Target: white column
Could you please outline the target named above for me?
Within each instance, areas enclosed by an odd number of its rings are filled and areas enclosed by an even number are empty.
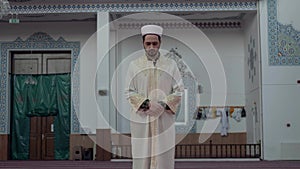
[[[110,89],[109,67],[109,34],[110,30],[109,25],[109,12],[98,12],[97,15],[97,74],[96,87],[97,91],[96,95],[97,95],[98,110],[97,127],[98,129],[102,129],[109,128],[110,106],[110,99],[109,95],[110,92],[109,87]]]

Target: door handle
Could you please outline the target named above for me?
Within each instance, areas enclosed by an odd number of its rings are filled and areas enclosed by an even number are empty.
[[[44,135],[43,133],[42,135],[42,140],[43,140],[45,136]]]
[[[51,127],[51,132],[54,132],[54,124],[52,122]]]

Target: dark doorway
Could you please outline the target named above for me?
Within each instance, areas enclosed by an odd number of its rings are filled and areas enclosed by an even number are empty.
[[[71,51],[29,51],[31,52],[23,51],[18,51],[16,52],[11,52],[11,75],[42,75],[57,74],[70,73],[71,69]],[[58,143],[55,143],[55,130],[59,130],[58,126],[55,126],[55,121],[56,115],[50,114],[52,115],[40,116],[28,116],[28,118],[30,125],[28,132],[29,136],[29,153],[28,157],[23,157],[20,159],[41,160],[55,160],[55,145]],[[12,82],[12,94],[14,89]],[[12,130],[14,129],[14,126],[11,126]],[[14,141],[12,136],[12,145]],[[65,142],[63,144],[70,144]],[[12,100],[12,106],[14,101]],[[14,131],[10,132],[13,133]],[[13,147],[14,145],[10,146]]]

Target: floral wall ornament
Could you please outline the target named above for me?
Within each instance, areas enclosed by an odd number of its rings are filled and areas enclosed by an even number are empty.
[[[179,70],[181,74],[185,89],[188,89],[186,94],[188,95],[188,102],[187,100],[188,105],[187,106],[188,112],[183,112],[186,108],[183,100],[179,108],[180,112],[176,113],[176,119],[175,117],[176,122],[180,123],[184,122],[186,124],[182,125],[183,124],[176,125],[176,133],[184,133],[188,132],[191,133],[195,133],[196,131],[195,121],[194,117],[194,113],[197,109],[196,102],[196,95],[198,88],[196,84],[197,81],[193,75],[193,74],[186,64],[183,60],[183,57],[177,52],[177,48],[172,48],[166,55],[165,53],[165,57],[172,59],[176,62]],[[188,118],[187,120],[183,114],[188,113],[186,117]]]
[[[283,57],[281,56],[292,57],[299,57],[300,55],[300,32],[294,29],[292,25],[284,25],[279,23],[278,26],[279,26],[278,29],[278,56]],[[292,60],[292,58],[291,58],[287,60],[289,64]]]
[[[11,8],[9,3],[8,0],[0,0],[0,19],[2,19],[2,18],[10,13],[10,10]]]
[[[250,42],[248,44],[248,59],[247,64],[248,62],[249,74],[248,72],[249,77],[247,78],[251,79],[252,84],[253,82],[253,80],[256,75],[257,69],[256,71],[256,66],[255,62],[257,61],[257,52],[256,43],[255,39],[251,36],[250,37]]]
[[[268,0],[268,30],[269,52],[269,65],[276,66],[300,66],[300,30],[296,30],[293,26],[294,25],[288,24],[286,25],[279,22],[277,18],[278,12],[278,0]]]
[[[187,1],[175,2],[163,2],[147,1],[149,0],[137,2],[135,1],[122,2],[100,3],[88,3],[84,1],[78,1],[74,3],[66,3],[62,1],[62,3],[56,3],[58,2],[47,4],[31,4],[25,3],[25,5],[11,2],[11,8],[13,13],[20,14],[48,13],[59,13],[82,12],[99,12],[97,11],[106,12],[155,12],[178,11],[233,11],[257,11],[258,2],[251,0],[247,1],[233,2],[191,2]],[[12,0],[15,1],[22,1],[20,0]]]

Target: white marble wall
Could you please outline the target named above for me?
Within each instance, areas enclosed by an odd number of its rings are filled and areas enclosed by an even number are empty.
[[[267,13],[268,6],[266,0],[260,2],[261,9],[260,10],[261,15],[260,18],[262,60],[262,82],[263,126],[263,143],[264,159],[268,160],[291,159],[300,160],[300,155],[299,151],[300,139],[299,131],[300,125],[299,126],[300,112],[299,114],[300,107],[299,101],[300,99],[300,89],[296,81],[300,79],[300,66],[270,66],[268,56],[268,48],[272,45],[268,40],[268,19],[273,13]],[[299,5],[299,1],[294,0],[290,1],[279,0],[269,2],[279,2],[274,6],[277,7],[278,22],[282,24],[291,24],[294,28],[299,30],[298,26],[300,23],[299,19],[294,19],[299,16],[299,10],[295,9]],[[290,127],[287,127],[289,123]]]
[[[244,37],[245,36],[244,42],[245,46],[245,62],[244,64],[245,80],[246,102],[245,109],[247,113],[247,142],[253,144],[259,143],[261,139],[261,102],[260,97],[261,85],[260,76],[261,78],[260,62],[261,58],[260,53],[260,45],[258,31],[257,15],[254,14],[247,17],[245,23]]]

